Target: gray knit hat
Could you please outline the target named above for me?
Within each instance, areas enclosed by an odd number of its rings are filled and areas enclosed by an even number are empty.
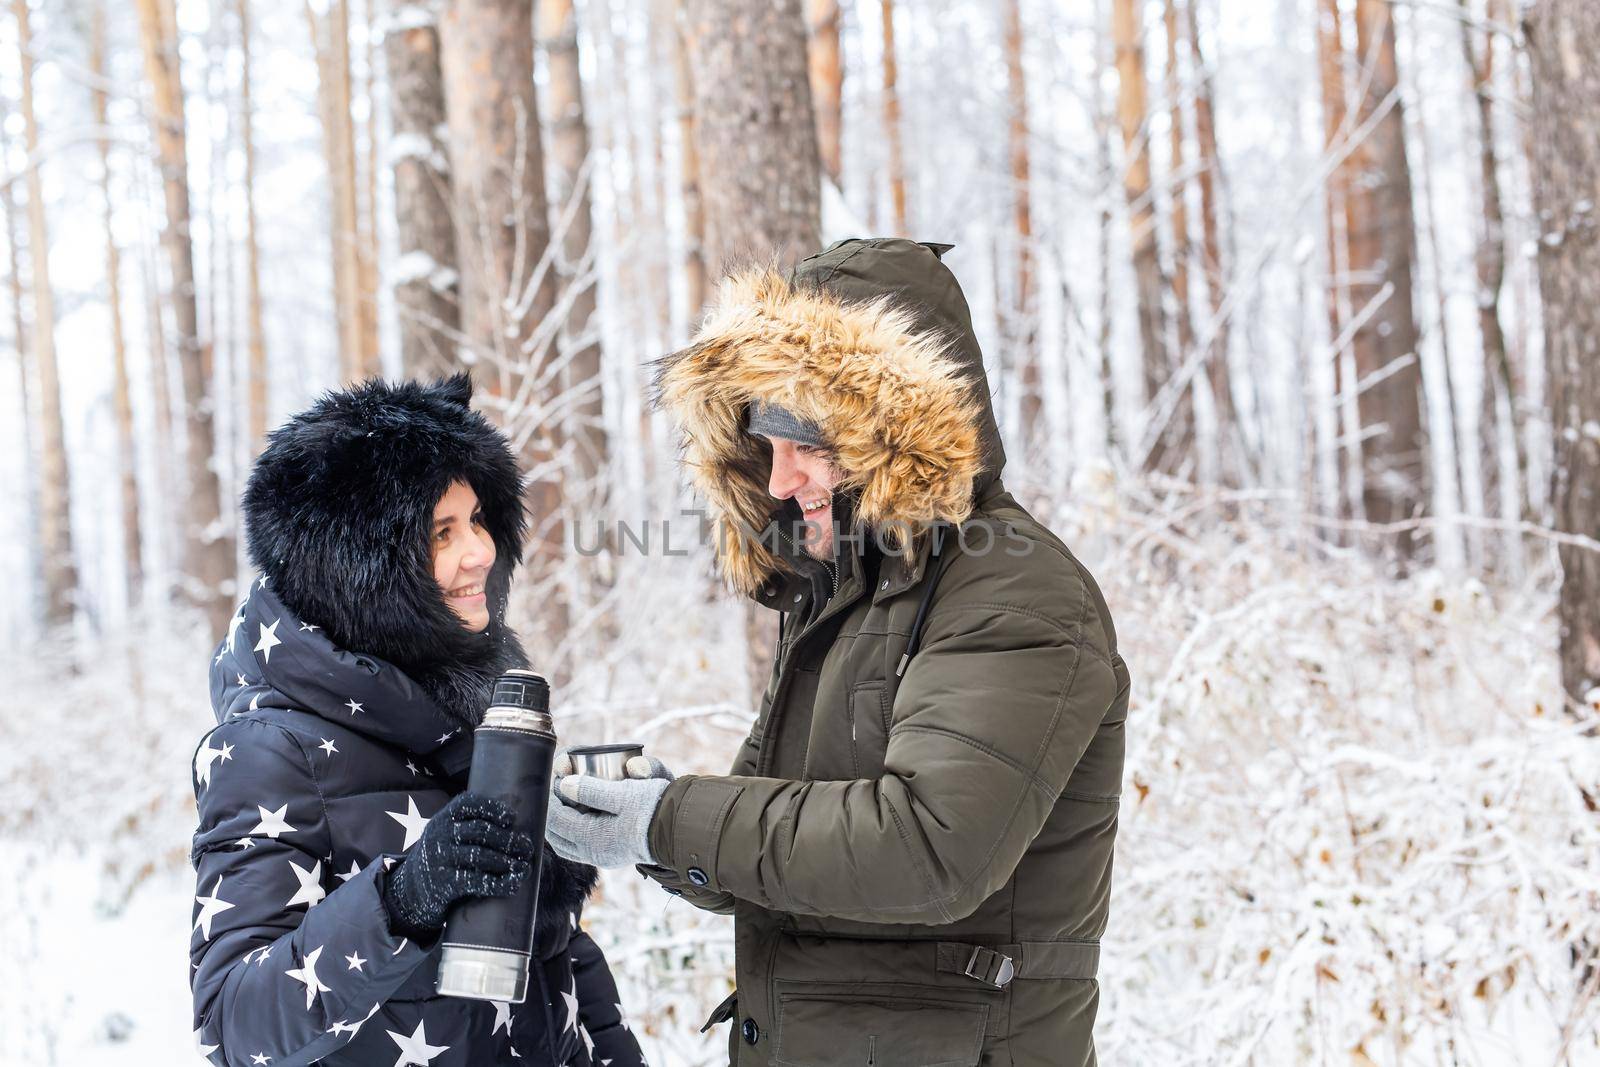
[[[746,430],[752,434],[781,438],[816,447],[827,447],[827,443],[819,427],[813,422],[799,417],[782,407],[757,400],[749,404],[746,415]]]

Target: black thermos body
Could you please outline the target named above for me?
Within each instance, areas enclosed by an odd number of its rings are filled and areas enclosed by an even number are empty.
[[[536,844],[535,858],[522,888],[513,897],[471,899],[457,906],[446,922],[436,983],[438,994],[475,999],[522,1003],[526,998],[534,936],[541,863],[556,740],[549,708],[549,685],[544,677],[532,671],[512,669],[498,677],[483,722],[476,728],[468,789],[502,800],[516,813],[516,829],[529,835]]]

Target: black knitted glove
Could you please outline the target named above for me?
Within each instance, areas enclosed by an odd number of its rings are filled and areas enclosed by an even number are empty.
[[[514,813],[501,801],[466,791],[458,795],[430,819],[421,836],[402,861],[389,872],[383,896],[391,933],[423,942],[438,935],[453,904],[469,897],[506,897],[518,891],[528,873],[535,847],[530,835],[514,831]]]

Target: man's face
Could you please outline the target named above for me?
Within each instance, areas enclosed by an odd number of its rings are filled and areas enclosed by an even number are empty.
[[[486,594],[486,582],[496,558],[495,542],[483,525],[483,516],[475,492],[463,481],[451,485],[436,505],[430,544],[434,576],[444,594],[446,603],[470,631],[482,632],[490,622]]]
[[[813,528],[804,532],[803,547],[814,558],[825,560],[833,558],[834,532],[832,508],[832,490],[841,477],[828,450],[779,437],[770,439],[773,457],[769,485],[769,494],[779,500],[793,499],[798,505],[805,521]]]

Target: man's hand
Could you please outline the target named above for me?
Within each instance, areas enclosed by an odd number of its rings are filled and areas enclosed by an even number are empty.
[[[503,802],[468,791],[458,795],[430,820],[416,844],[389,874],[383,898],[393,933],[424,941],[438,934],[452,905],[469,897],[505,897],[516,893],[528,873],[536,845],[528,835],[514,830],[514,814]]]
[[[660,779],[670,782],[675,780],[675,776],[658,758],[651,756],[636,756],[630,758],[625,765],[625,771],[629,779]]]
[[[633,778],[611,781],[584,775],[561,776],[554,791],[546,825],[546,838],[554,850],[565,858],[603,868],[655,863],[649,849],[648,837],[651,820],[665,790],[671,785],[670,774],[658,761],[652,761],[665,777]],[[641,758],[629,760],[629,773]],[[572,806],[572,802],[585,806],[590,812]]]

